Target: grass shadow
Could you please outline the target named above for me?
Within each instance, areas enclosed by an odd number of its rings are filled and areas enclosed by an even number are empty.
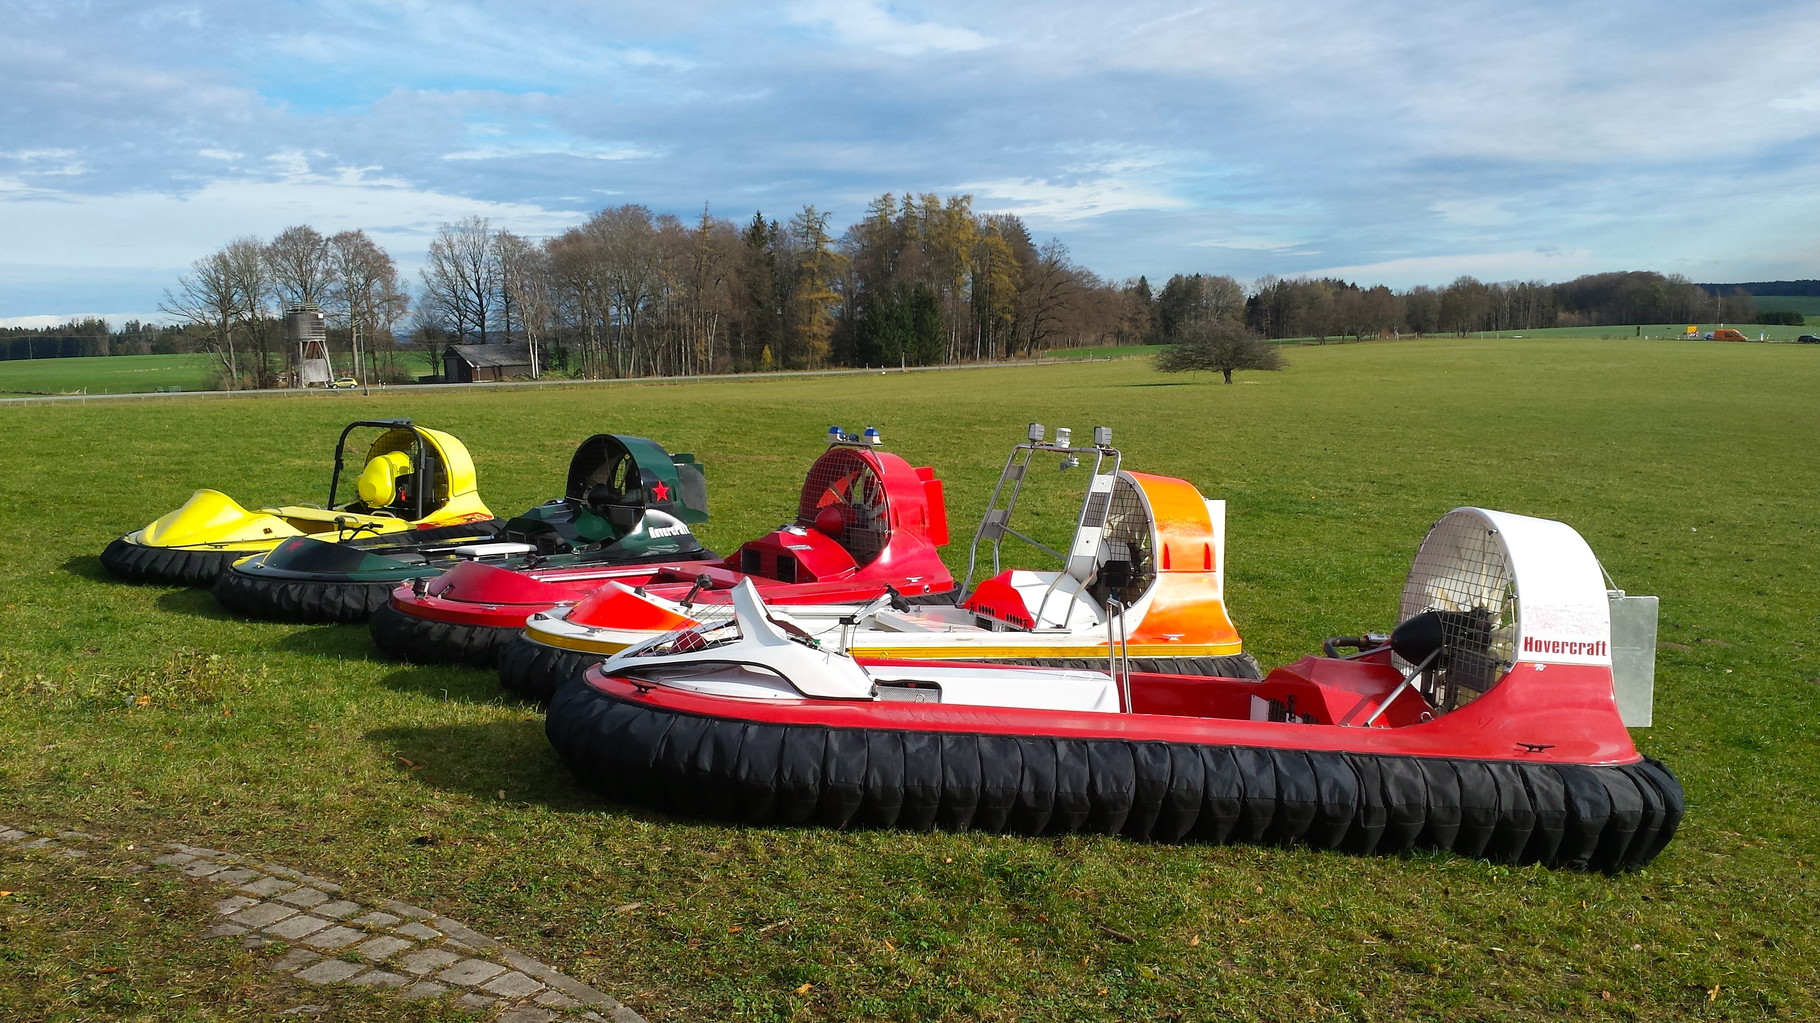
[[[84,555],[67,558],[60,567],[67,573],[83,578],[98,581],[124,583],[129,581],[115,576],[103,567],[98,555]]]
[[[526,704],[525,713],[515,720],[484,723],[377,729],[365,734],[366,741],[387,752],[400,772],[436,789],[466,794],[480,800],[526,802],[560,813],[589,813],[610,810],[655,822],[664,816],[607,802],[580,786],[558,760],[545,737],[541,710]]]
[[[182,587],[160,595],[153,601],[161,610],[186,616],[221,621],[237,621],[242,619],[224,609],[208,587]]]
[[[459,665],[410,665],[384,661],[379,664],[386,673],[375,679],[379,684],[396,692],[440,700],[457,700],[470,703],[510,705],[519,702],[500,686],[495,670]],[[541,718],[541,709],[527,702],[523,708]]]
[[[354,661],[377,661],[388,666],[391,662],[382,660],[373,646],[370,635],[364,624],[328,624],[303,626],[274,622],[261,623],[292,630],[261,646],[269,650]],[[249,621],[261,621],[257,619],[245,619]]]

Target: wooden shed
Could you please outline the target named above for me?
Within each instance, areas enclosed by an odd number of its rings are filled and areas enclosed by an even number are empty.
[[[521,342],[451,345],[443,352],[443,381],[468,383],[530,376],[533,372],[528,344]]]

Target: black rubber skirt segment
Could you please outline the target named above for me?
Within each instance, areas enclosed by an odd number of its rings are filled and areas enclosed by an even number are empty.
[[[500,648],[520,633],[520,629],[450,623],[418,617],[399,610],[390,603],[389,597],[377,606],[368,618],[369,630],[376,647],[390,657],[419,664],[464,664],[485,668],[497,665]]]
[[[144,545],[129,541],[125,535],[110,542],[99,557],[103,567],[118,577],[135,582],[175,585],[210,585],[235,562],[258,551],[209,551]],[[412,531],[407,535],[415,543],[433,543],[465,538],[481,539],[496,533],[501,523],[497,519],[476,523],[464,523]]]
[[[528,639],[521,633],[514,633],[512,638],[500,647],[498,656],[499,678],[503,688],[523,699],[546,705],[563,684],[584,673],[590,667],[606,659],[604,655],[554,647]]]
[[[1684,811],[1683,791],[1674,776],[1655,760],[1605,767],[1212,746],[1119,739],[938,733],[766,724],[680,714],[604,694],[577,680],[563,685],[550,704],[545,730],[556,751],[581,782],[608,798],[669,812],[758,825],[970,829],[1035,835],[1090,831],[1165,842],[1296,844],[1363,855],[1435,849],[1502,862],[1612,873],[1643,867],[1670,842]]]
[[[174,585],[209,585],[235,561],[254,552],[242,551],[199,551],[177,548],[149,546],[131,542],[123,536],[111,541],[99,557],[103,567],[116,576],[133,582]]]
[[[356,623],[365,621],[376,608],[388,604],[395,583],[282,579],[239,571],[231,566],[217,576],[212,591],[219,603],[229,611],[251,617],[296,623]]]

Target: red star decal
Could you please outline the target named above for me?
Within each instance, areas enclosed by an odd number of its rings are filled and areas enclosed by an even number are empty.
[[[651,489],[654,498],[659,501],[668,501],[670,498],[670,489],[668,485],[661,481],[657,481]]]

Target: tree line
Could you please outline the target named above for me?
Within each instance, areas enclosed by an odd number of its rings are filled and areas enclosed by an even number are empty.
[[[1152,314],[1150,338],[1159,343],[1172,343],[1183,326],[1204,319],[1233,319],[1264,338],[1355,339],[1605,325],[1762,322],[1754,296],[1738,288],[1710,290],[1679,276],[1642,271],[1593,274],[1555,285],[1538,281],[1485,283],[1466,275],[1441,288],[1418,286],[1399,293],[1383,286],[1366,288],[1337,278],[1261,278],[1247,289],[1227,275],[1175,275],[1152,297],[1141,278],[1136,285]]]
[[[444,344],[524,343],[538,371],[588,378],[676,375],[845,366],[922,365],[1025,357],[1049,349],[1115,344],[1176,344],[1195,323],[1231,323],[1260,338],[1333,340],[1638,323],[1749,322],[1759,314],[1751,294],[1646,271],[1587,275],[1565,283],[1456,281],[1441,287],[1364,287],[1336,278],[1261,278],[1247,285],[1226,274],[1176,274],[1155,290],[1145,277],[1112,282],[1075,263],[1059,238],[1038,242],[1018,216],[974,212],[970,195],[902,194],[873,199],[860,220],[836,234],[829,214],[810,205],[781,220],[758,213],[742,224],[703,211],[689,221],[632,203],[602,210],[552,239],[531,240],[476,217],[438,227],[411,295],[390,255],[361,230],[325,236],[308,225],[292,226],[270,240],[243,237],[196,261],[159,305],[183,326],[160,328],[134,322],[115,332],[102,321],[0,333],[0,358],[33,358],[174,351],[211,352],[228,386],[271,387],[289,381],[299,354],[283,337],[282,311],[313,304],[327,316],[332,346],[365,375],[408,380],[407,352],[437,354]]]
[[[78,318],[48,329],[15,327],[0,329],[0,361],[121,355],[176,354],[191,352],[194,348],[181,326],[158,326],[129,319],[118,331],[102,318]]]
[[[836,236],[828,214],[809,205],[782,221],[757,213],[744,225],[704,212],[691,222],[634,204],[609,208],[544,243],[533,243],[476,217],[441,228],[430,246],[413,319],[414,334],[426,340],[477,344],[508,337],[532,344],[542,365],[588,377],[670,375],[831,366],[914,365],[1014,357],[1053,347],[1141,340],[1145,316],[1131,292],[1075,264],[1059,239],[1037,244],[1017,216],[975,214],[970,196],[884,195],[869,205],[866,218]]]

